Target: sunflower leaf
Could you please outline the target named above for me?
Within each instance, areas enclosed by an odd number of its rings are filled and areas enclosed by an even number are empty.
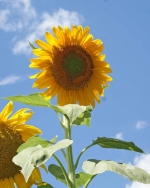
[[[10,96],[3,98],[6,100],[10,100],[15,102],[19,102],[27,105],[35,106],[46,107],[50,108],[56,112],[56,113],[58,112],[62,114],[66,114],[65,112],[58,107],[54,105],[50,104],[50,102],[49,101],[44,99],[44,97],[40,94],[42,93],[32,93],[34,94],[30,94],[26,96],[24,95]]]
[[[6,100],[10,100],[15,102],[19,102],[24,104],[34,106],[49,107],[50,105],[49,101],[45,100],[43,96],[42,97],[41,93],[34,93],[26,96],[24,95],[10,96],[3,98]]]
[[[76,125],[82,125],[84,124],[88,126],[90,125],[90,116],[91,116],[90,112],[92,109],[91,107],[83,106],[81,106],[77,104],[70,104],[63,106],[59,106],[60,109],[64,111],[69,120],[71,125],[73,124]]]
[[[54,152],[63,148],[65,148],[72,144],[73,142],[74,141],[67,139],[63,139],[65,140],[62,140],[53,145],[48,146],[44,148],[40,145],[35,146],[33,147],[29,147],[25,149],[24,149],[14,157],[13,158],[13,162],[17,165],[21,167],[22,169],[21,171],[25,178],[26,183],[27,182],[32,172],[35,167],[38,167],[43,164],[52,156]]]
[[[65,178],[62,171],[60,167],[54,164],[50,164],[52,165],[49,165],[48,170],[53,176],[55,176],[56,179],[67,185]],[[76,174],[76,184],[77,188],[78,188],[86,184],[87,182],[93,175],[88,174],[83,172],[80,172]]]
[[[150,174],[149,174],[144,170],[137,167],[135,167],[129,164],[119,163],[114,162],[116,161],[111,161],[99,160],[92,159],[85,161],[82,166],[82,169],[87,173],[92,175],[99,174],[104,173],[102,172],[109,171],[114,172],[127,178],[131,180],[129,181],[135,181],[146,184],[150,184]]]
[[[77,104],[70,104],[63,106],[57,106],[50,104],[50,102],[49,101],[44,99],[44,97],[40,94],[42,93],[34,93],[26,96],[24,95],[10,96],[3,98],[6,100],[10,100],[15,102],[19,102],[28,105],[35,106],[46,107],[50,108],[56,112],[57,114],[59,113],[66,116],[69,119],[70,123],[70,124],[79,125],[85,125],[90,126],[90,118],[91,116],[90,111],[93,109],[89,106],[81,106]]]
[[[51,142],[47,140],[45,140],[38,136],[34,136],[30,138],[29,138],[26,142],[21,145],[20,146],[17,150],[18,153],[22,151],[22,150],[27,148],[32,147],[39,145],[41,145],[43,148],[48,146],[51,145]]]
[[[123,149],[137,152],[142,153],[143,153],[145,152],[138,147],[132,142],[127,142],[122,140],[111,138],[102,137],[98,137],[97,140],[93,141],[93,145],[98,145],[104,148],[108,148],[119,149]]]
[[[74,125],[86,125],[90,127],[91,117],[91,113],[89,113],[93,110],[92,109],[89,105],[83,113],[82,113],[77,117],[76,117],[72,123]]]

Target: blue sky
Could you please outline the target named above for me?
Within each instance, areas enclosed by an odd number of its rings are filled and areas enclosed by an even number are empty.
[[[48,1],[44,0],[0,0],[0,49],[1,53],[0,66],[0,97],[15,95],[25,95],[39,91],[36,89],[32,89],[33,80],[27,78],[38,71],[29,69],[29,58],[33,57],[31,50],[28,44],[28,40],[33,43],[35,39],[44,39],[44,35],[45,31],[51,31],[51,26],[64,25],[70,26],[74,24],[90,27],[94,38],[100,38],[103,42],[105,47],[104,52],[106,55],[106,61],[110,63],[113,73],[111,74],[113,81],[105,92],[105,96],[101,100],[101,104],[96,106],[92,113],[91,129],[84,126],[73,128],[73,136],[74,142],[73,146],[75,159],[82,149],[88,145],[99,136],[114,137],[122,139],[126,141],[132,141],[138,146],[142,148],[148,155],[142,155],[127,151],[104,149],[97,147],[92,148],[87,151],[81,159],[80,166],[84,160],[91,158],[113,160],[119,162],[123,162],[135,165],[145,169],[150,173],[150,101],[150,70],[150,14],[150,0],[125,1],[115,0],[85,1],[67,0],[63,1],[59,0],[52,0]],[[33,118],[28,122],[42,129],[43,133],[42,137],[46,139],[50,139],[57,134],[59,140],[63,139],[63,133],[56,116],[51,110],[43,108],[30,107],[34,112]],[[108,188],[112,187],[112,181],[114,188],[148,188],[150,185],[145,185],[138,183],[132,183],[126,179],[118,175],[108,172],[96,177],[88,188],[96,188],[103,187]],[[42,171],[44,181],[47,181],[55,187],[66,187],[57,181],[51,176]],[[0,111],[6,105],[7,101],[0,100]],[[25,105],[15,103],[15,110],[25,107]],[[52,159],[50,159],[48,164],[56,162]],[[55,98],[51,102],[55,104]],[[77,171],[81,171],[80,167]]]

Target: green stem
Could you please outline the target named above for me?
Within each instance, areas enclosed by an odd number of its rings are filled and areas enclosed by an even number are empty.
[[[66,150],[66,158],[68,169],[68,174],[69,178],[72,183],[72,186],[69,188],[76,188],[76,182],[75,173],[75,169],[73,160],[72,145],[71,145],[67,147]],[[65,139],[70,139],[71,141],[71,129],[69,120],[64,116],[64,120],[63,123],[64,127]]]
[[[82,150],[77,159],[75,165],[75,170],[77,168],[78,164],[79,161],[82,155],[86,150],[92,146],[94,145],[92,144],[88,146]]]
[[[90,183],[97,174],[95,175],[93,175],[87,182],[84,187],[85,188],[87,188]]]
[[[68,186],[72,185],[71,184],[70,180],[69,179],[66,171],[64,167],[61,162],[55,154],[51,155],[53,156],[60,166],[62,170],[66,180]]]

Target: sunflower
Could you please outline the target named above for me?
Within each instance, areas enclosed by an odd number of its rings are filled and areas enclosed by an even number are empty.
[[[58,105],[62,106],[62,105],[79,103],[79,105],[90,105],[95,106],[95,100],[100,104],[100,96],[103,96],[105,86],[108,86],[108,82],[112,81],[112,78],[106,74],[112,72],[108,63],[104,61],[105,55],[100,53],[104,50],[103,42],[99,39],[94,40],[92,34],[89,34],[89,27],[82,28],[82,26],[77,26],[73,25],[71,30],[67,27],[61,28],[63,27],[58,26],[58,28],[54,27],[52,29],[54,35],[48,32],[45,33],[46,42],[39,40],[34,41],[40,48],[33,49],[33,54],[38,57],[30,59],[30,68],[36,68],[42,71],[30,77],[31,78],[37,78],[33,85],[34,88],[37,87],[40,89],[48,88],[41,94],[48,100],[57,95],[57,101]]]
[[[29,138],[37,134],[41,134],[41,130],[33,126],[24,123],[30,119],[33,113],[26,108],[21,109],[14,114],[8,119],[9,115],[12,113],[13,109],[13,103],[9,102],[4,108],[0,114],[0,187],[3,188],[14,188],[14,184],[16,184],[18,188],[29,188],[34,184],[41,183],[42,181],[40,172],[38,168],[35,168],[32,173],[27,183],[26,183],[24,178],[20,171],[22,169],[18,166],[16,165],[12,162],[12,158],[18,153],[16,151],[19,146],[23,143]]]

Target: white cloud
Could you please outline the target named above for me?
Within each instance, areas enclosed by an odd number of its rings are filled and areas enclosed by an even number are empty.
[[[5,31],[16,31],[20,30],[29,25],[30,21],[34,18],[36,17],[36,13],[35,9],[31,6],[31,0],[1,0],[1,7],[5,7],[4,8],[0,10],[0,28],[4,30]]]
[[[28,42],[29,40],[32,44],[33,43],[35,39],[44,38],[44,35],[45,31],[50,31],[50,28],[53,26],[58,26],[58,25],[62,26],[66,26],[71,27],[72,24],[77,24],[77,26],[80,22],[80,16],[75,12],[70,12],[60,8],[59,10],[55,12],[51,15],[47,13],[43,13],[39,22],[35,23],[34,22],[34,26],[27,36],[24,39],[17,41],[13,49],[14,54],[22,53],[27,54],[28,54],[32,51],[31,50],[29,46]],[[81,19],[82,21],[82,18]]]
[[[3,78],[5,79],[0,80],[0,86],[11,84],[13,84],[17,82],[19,80],[20,80],[21,77],[20,76],[10,75],[10,76]]]
[[[147,122],[145,121],[138,121],[136,125],[136,129],[139,129],[137,130],[145,128],[147,126]]]
[[[116,139],[120,139],[123,140],[123,133],[119,132],[120,133],[117,133],[115,137]]]
[[[150,173],[150,154],[146,155],[141,155],[137,157],[135,157],[134,161],[134,165],[138,167],[143,169],[149,173]],[[134,183],[129,184],[131,185],[127,184],[125,188],[150,188],[150,184],[144,184],[136,182],[132,182]]]
[[[16,32],[23,31],[21,34],[25,36],[21,39],[15,36],[13,40],[13,42],[15,42],[13,49],[14,54],[29,54],[31,50],[28,43],[28,39],[31,43],[33,43],[35,39],[44,38],[44,35],[45,31],[50,31],[51,27],[60,25],[61,26],[66,26],[71,27],[72,24],[80,25],[83,20],[83,17],[76,12],[72,12],[65,10],[61,8],[57,11],[54,12],[50,14],[46,12],[44,12],[39,15],[36,10],[32,5],[30,0],[0,0],[0,2],[3,2],[3,6],[4,8],[0,10],[0,28],[6,31],[14,31]]]

